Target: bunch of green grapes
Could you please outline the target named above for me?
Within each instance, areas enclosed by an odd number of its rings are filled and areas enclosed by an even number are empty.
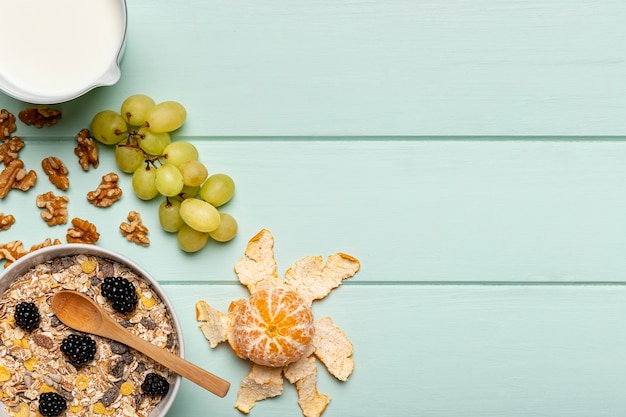
[[[177,101],[166,101],[157,104],[151,97],[141,94],[129,96],[123,103],[119,113],[111,110],[104,110],[94,116],[91,126],[92,136],[102,143],[115,146],[115,160],[121,171],[132,174],[132,186],[137,197],[143,200],[150,200],[160,196],[165,197],[158,210],[160,225],[166,232],[177,233],[179,247],[186,252],[197,252],[205,246],[209,238],[222,242],[230,241],[237,233],[237,223],[231,215],[220,212],[217,208],[227,203],[234,195],[235,185],[231,177],[221,173],[210,175],[205,165],[199,161],[198,149],[191,143],[183,141],[172,141],[170,133],[181,127],[186,119],[186,109]]]

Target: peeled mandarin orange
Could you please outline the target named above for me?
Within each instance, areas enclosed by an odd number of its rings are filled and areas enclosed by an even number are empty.
[[[234,319],[230,342],[234,351],[239,357],[250,360],[256,364],[273,367],[281,367],[298,360],[304,356],[314,334],[313,315],[309,305],[294,291],[282,288],[274,288],[256,292],[240,305]]]

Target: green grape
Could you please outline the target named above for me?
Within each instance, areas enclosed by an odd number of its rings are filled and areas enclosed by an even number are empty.
[[[93,117],[91,124],[91,133],[94,138],[103,144],[112,145],[119,143],[122,140],[127,137],[128,130],[128,126],[122,116],[116,112],[111,110],[102,110]]]
[[[178,232],[185,223],[180,215],[180,207],[181,203],[177,200],[167,199],[159,205],[158,214],[160,224],[163,230],[170,232]]]
[[[181,191],[183,187],[183,177],[177,167],[168,164],[164,164],[157,168],[156,172],[155,183],[157,189],[159,193],[167,197],[172,197],[178,195]]]
[[[135,94],[137,95],[132,95],[125,99],[121,106],[121,110],[120,112],[129,125],[136,126],[142,126],[146,121],[146,116],[149,109],[155,106],[154,100],[149,96],[141,94]]]
[[[148,110],[146,114],[146,120],[151,130],[158,133],[161,132],[170,132],[175,130],[182,126],[186,119],[186,110],[181,104],[175,101],[166,101],[155,105]]]
[[[188,198],[192,198],[197,196],[199,192],[200,188],[199,186],[192,186],[184,185],[183,188],[179,194],[183,199]]]
[[[137,170],[137,168],[141,167],[144,161],[144,155],[142,151],[136,147],[117,144],[115,151],[115,156],[116,162],[118,166],[123,172],[128,173],[132,173]]]
[[[135,193],[141,200],[149,200],[155,197],[159,194],[155,184],[156,172],[156,168],[146,168],[145,166],[141,166],[133,173],[132,180],[132,186]]]
[[[196,252],[203,248],[206,244],[208,240],[208,233],[204,232],[200,232],[194,229],[187,225],[183,225],[181,229],[178,232],[177,236],[178,244],[181,249],[186,252]]]
[[[228,214],[224,213],[220,213],[220,226],[212,232],[209,232],[209,236],[213,239],[219,242],[226,242],[234,238],[236,234],[238,229],[238,225],[234,217]]]
[[[231,177],[225,174],[214,174],[209,177],[202,186],[200,190],[200,198],[205,201],[216,207],[223,205],[231,199],[235,190],[235,184]]]
[[[139,144],[142,149],[147,153],[153,155],[159,155],[163,154],[164,149],[171,143],[171,138],[168,132],[164,132],[160,133],[156,133],[147,128],[139,128],[138,133]]]
[[[197,160],[199,155],[196,147],[192,144],[188,142],[184,142],[172,142],[163,150],[163,154],[166,158],[165,160],[166,164],[170,164],[178,167],[179,166],[188,161]]]
[[[204,164],[197,160],[193,160],[182,163],[179,167],[179,169],[183,177],[184,184],[190,186],[201,186],[206,179],[208,175],[208,171]]]
[[[210,232],[216,230],[220,224],[220,215],[216,208],[204,201],[199,199],[192,198],[183,200],[180,207],[180,215],[187,225],[196,230],[202,232]]]

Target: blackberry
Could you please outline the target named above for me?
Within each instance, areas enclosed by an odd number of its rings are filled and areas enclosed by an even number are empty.
[[[40,320],[40,315],[39,311],[37,307],[34,303],[30,302],[22,302],[17,305],[15,309],[15,313],[14,317],[17,325],[21,328],[26,331],[31,331],[38,327]]]
[[[143,383],[141,384],[141,388],[144,393],[150,396],[162,396],[166,395],[169,390],[169,384],[167,380],[162,376],[158,374],[154,373],[150,373],[146,375]]]
[[[57,393],[53,392],[47,392],[41,394],[39,398],[39,412],[42,416],[47,417],[53,417],[61,415],[67,408],[66,400],[62,396]]]
[[[112,302],[113,309],[122,313],[129,313],[135,310],[138,300],[135,287],[129,280],[119,276],[117,277],[106,277],[101,285],[102,294],[108,301]]]
[[[88,336],[84,336],[73,334],[71,334],[63,340],[60,349],[66,356],[69,362],[75,366],[78,367],[94,359],[96,351],[96,342]]]

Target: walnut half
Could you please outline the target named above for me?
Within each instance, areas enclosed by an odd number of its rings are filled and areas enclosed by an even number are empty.
[[[99,239],[100,235],[97,231],[95,225],[86,220],[78,218],[73,218],[71,222],[73,227],[68,229],[66,236],[67,243],[81,243],[94,244]]]
[[[11,163],[13,160],[18,159],[19,152],[26,144],[17,136],[15,136],[3,141],[0,145],[0,160],[5,166]]]
[[[23,161],[17,159],[9,163],[7,167],[0,172],[0,199],[4,198],[12,188],[16,188],[25,191],[35,185],[37,177],[36,172],[32,170],[27,172],[23,167]]]
[[[46,209],[40,212],[42,218],[49,226],[53,226],[67,223],[68,217],[67,203],[69,199],[67,196],[55,196],[53,191],[48,192],[37,196],[36,201],[37,207]]]
[[[45,125],[50,126],[57,123],[57,122],[62,116],[61,112],[57,110],[47,108],[45,105],[41,107],[30,107],[23,110],[19,112],[18,116],[21,121],[27,125],[33,125],[37,128],[41,128]]]
[[[21,257],[28,253],[24,248],[22,241],[17,240],[6,243],[0,243],[0,260],[6,260],[4,267],[7,267]]]
[[[10,214],[6,215],[4,213],[0,212],[0,231],[7,230],[12,226],[15,221],[15,217],[14,216]]]
[[[100,184],[96,190],[87,193],[87,200],[91,203],[98,207],[106,207],[110,206],[122,197],[122,190],[118,185],[119,177],[114,171],[103,176]]]
[[[62,160],[58,158],[53,156],[46,157],[42,161],[42,168],[44,172],[49,178],[50,180],[57,188],[66,191],[69,187],[69,180],[67,176],[69,172]]]
[[[84,171],[88,171],[91,164],[95,168],[97,168],[99,164],[99,156],[97,144],[91,136],[89,130],[85,128],[76,135],[77,145],[74,150],[75,155],[79,158],[79,163]]]
[[[0,109],[0,140],[4,140],[10,137],[11,133],[16,132],[15,116],[6,109]]]
[[[123,222],[120,224],[119,228],[123,236],[128,240],[136,244],[143,246],[147,246],[151,243],[147,235],[148,231],[147,227],[142,223],[141,217],[139,213],[135,211],[130,211],[127,217],[129,223]]]

